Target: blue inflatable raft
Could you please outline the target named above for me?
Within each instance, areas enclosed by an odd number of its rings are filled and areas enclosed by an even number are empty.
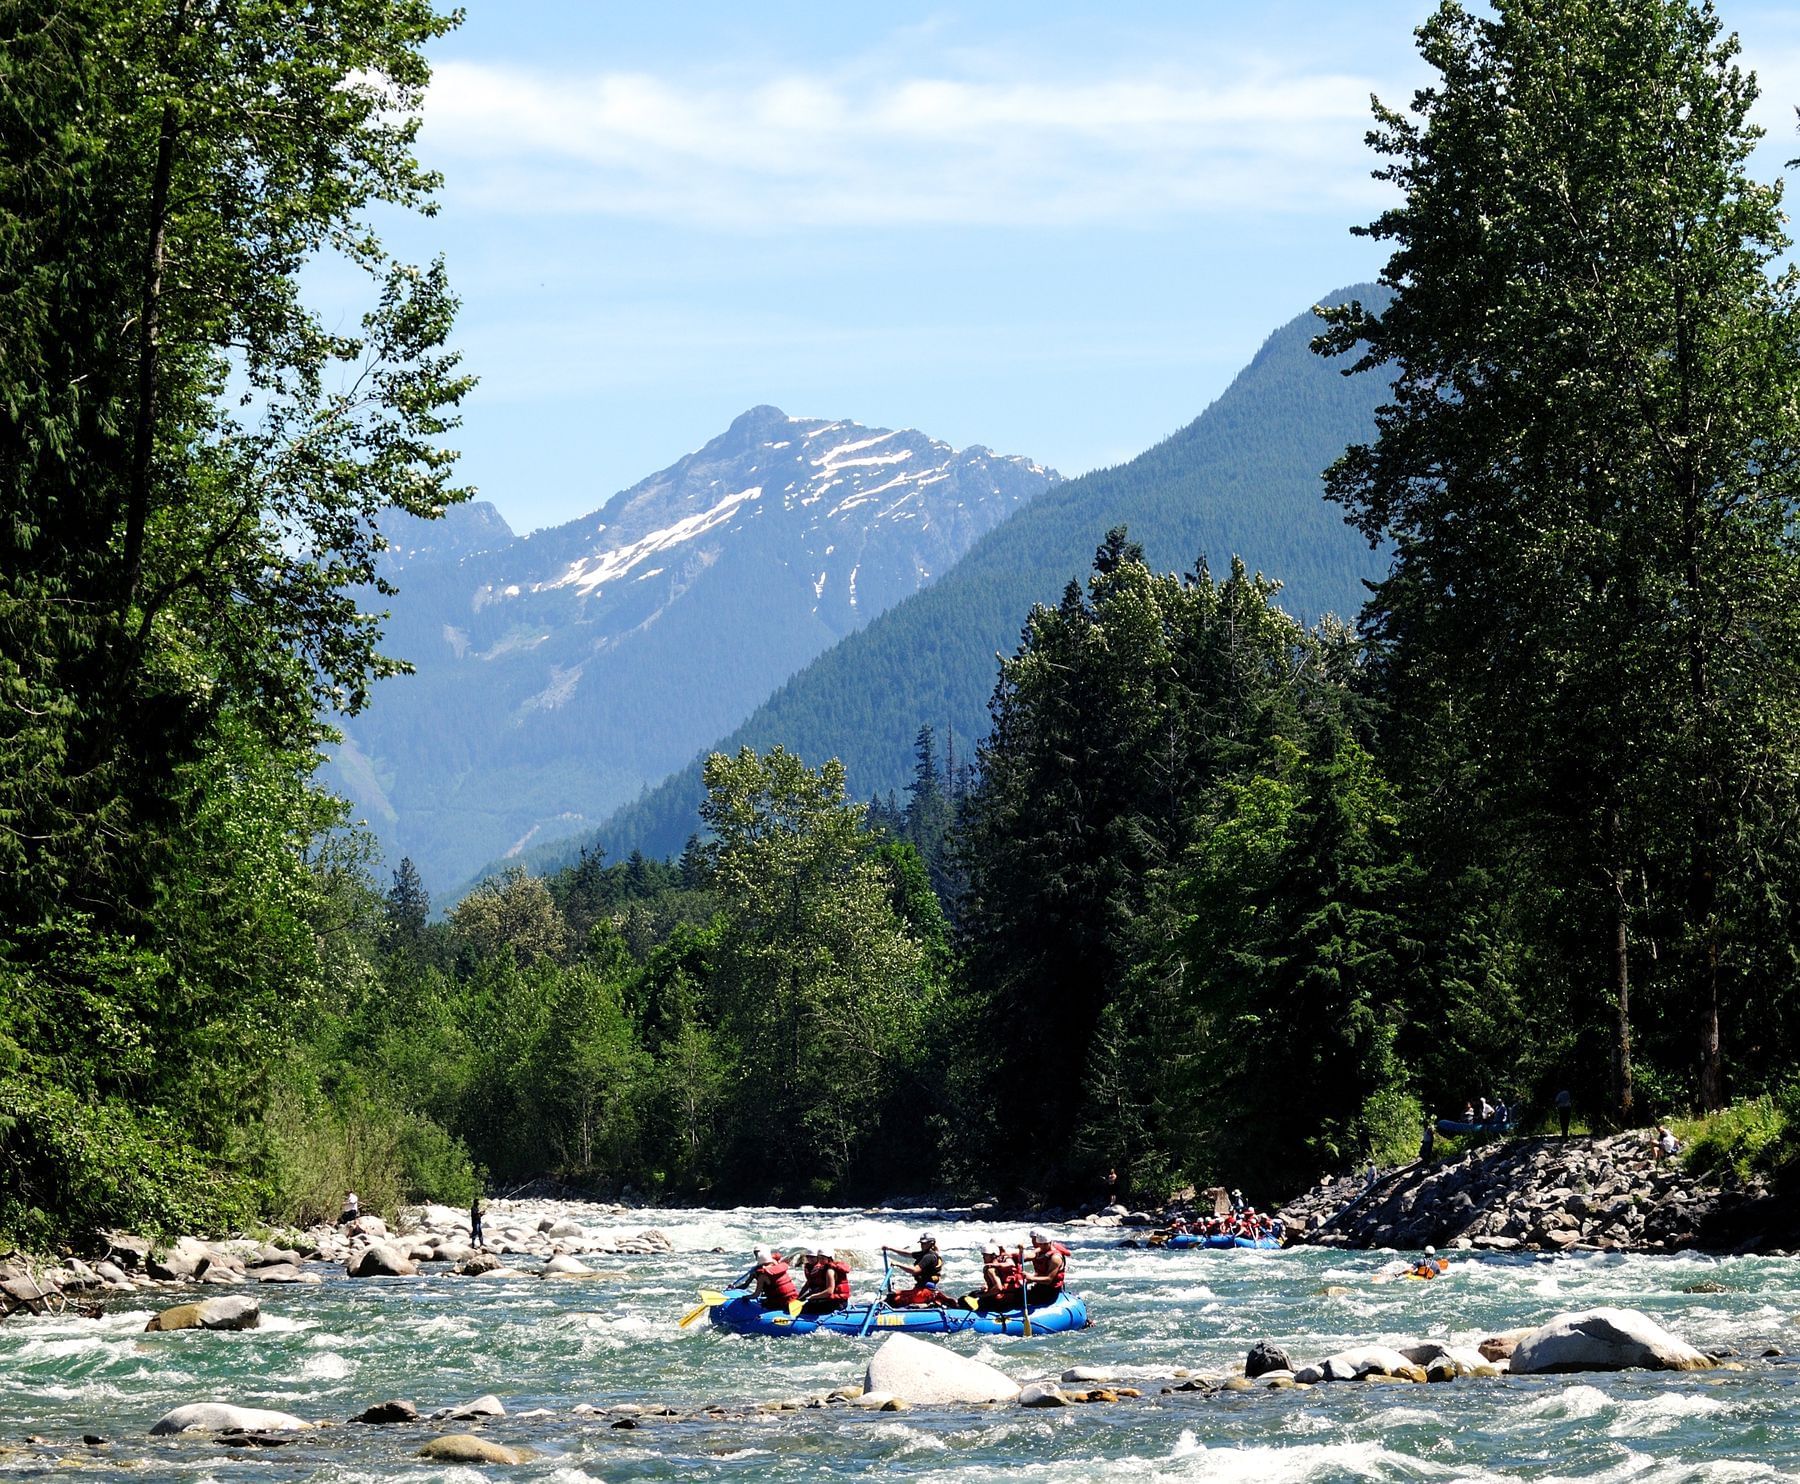
[[[755,1298],[741,1291],[728,1296],[728,1302],[713,1306],[708,1315],[713,1325],[739,1334],[781,1336],[826,1332],[843,1335],[883,1335],[899,1331],[916,1334],[974,1333],[1021,1336],[1025,1333],[1023,1315],[1017,1311],[981,1313],[958,1307],[893,1307],[883,1303],[855,1303],[831,1314],[790,1316],[786,1310],[765,1310]],[[1064,1292],[1055,1302],[1030,1310],[1032,1336],[1086,1328],[1089,1322],[1086,1302],[1081,1296]]]
[[[1271,1237],[1250,1238],[1220,1235],[1203,1236],[1189,1233],[1170,1237],[1162,1244],[1170,1249],[1202,1248],[1216,1250],[1228,1250],[1236,1248],[1245,1248],[1261,1250],[1279,1250],[1282,1244],[1278,1239]]]

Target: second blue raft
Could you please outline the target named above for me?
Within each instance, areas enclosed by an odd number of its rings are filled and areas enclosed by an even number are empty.
[[[1253,1239],[1237,1236],[1181,1234],[1167,1239],[1163,1246],[1172,1249],[1202,1248],[1220,1250],[1243,1248],[1262,1250],[1279,1250],[1282,1244],[1277,1238],[1265,1237]]]

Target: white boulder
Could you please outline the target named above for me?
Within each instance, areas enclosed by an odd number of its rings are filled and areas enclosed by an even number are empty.
[[[545,1263],[542,1272],[545,1278],[563,1276],[576,1277],[593,1275],[594,1270],[576,1259],[565,1255],[559,1255],[551,1258]]]
[[[165,1414],[150,1429],[150,1436],[164,1436],[190,1432],[216,1432],[234,1430],[269,1432],[311,1429],[315,1425],[287,1413],[214,1402],[183,1405]]]
[[[871,1357],[864,1378],[864,1393],[885,1392],[914,1405],[974,1404],[1015,1400],[1021,1388],[998,1369],[918,1338],[900,1334],[890,1336]]]
[[[1327,1358],[1320,1366],[1324,1381],[1358,1380],[1371,1373],[1392,1376],[1401,1376],[1417,1381],[1425,1380],[1422,1368],[1409,1360],[1403,1353],[1385,1346],[1369,1345],[1345,1350]]]
[[[1641,1369],[1693,1371],[1713,1368],[1718,1362],[1662,1328],[1642,1312],[1609,1307],[1560,1315],[1522,1338],[1510,1357],[1512,1374]]]

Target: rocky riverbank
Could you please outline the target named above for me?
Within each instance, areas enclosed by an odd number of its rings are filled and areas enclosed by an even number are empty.
[[[1379,1175],[1372,1183],[1355,1175],[1322,1183],[1281,1209],[1291,1242],[1359,1249],[1440,1247],[1493,1251],[1675,1251],[1685,1249],[1772,1250],[1764,1233],[1743,1234],[1747,1215],[1772,1199],[1760,1183],[1735,1191],[1691,1175],[1674,1161],[1657,1162],[1649,1132],[1637,1131],[1606,1137],[1497,1139],[1451,1158],[1413,1163]]]
[[[404,1210],[391,1231],[385,1220],[370,1213],[349,1223],[275,1232],[267,1239],[236,1237],[210,1242],[186,1235],[165,1244],[124,1232],[100,1234],[86,1254],[47,1258],[16,1252],[0,1256],[0,1315],[98,1309],[109,1297],[193,1285],[317,1285],[329,1269],[340,1268],[349,1277],[412,1277],[435,1267],[465,1277],[579,1277],[593,1272],[581,1256],[646,1256],[669,1251],[668,1238],[652,1228],[627,1238],[597,1236],[575,1218],[567,1201],[494,1201],[485,1208],[482,1244],[472,1243],[468,1212],[432,1205]],[[589,1221],[629,1215],[624,1206],[584,1205],[578,1208]]]

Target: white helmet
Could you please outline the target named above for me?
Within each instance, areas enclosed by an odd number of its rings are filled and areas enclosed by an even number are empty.
[[[758,1246],[753,1249],[753,1255],[755,1259],[759,1264],[766,1263],[770,1260],[771,1256],[770,1250],[765,1247]]]
[[[1034,1244],[1047,1244],[1051,1239],[1040,1229],[1033,1229],[1029,1235],[1029,1240]]]
[[[1432,1257],[1436,1255],[1436,1247],[1428,1244],[1424,1249],[1424,1255],[1428,1257]]]
[[[1000,1249],[997,1242],[991,1240],[983,1243],[981,1247],[981,1252],[983,1256],[995,1256],[999,1255]]]

